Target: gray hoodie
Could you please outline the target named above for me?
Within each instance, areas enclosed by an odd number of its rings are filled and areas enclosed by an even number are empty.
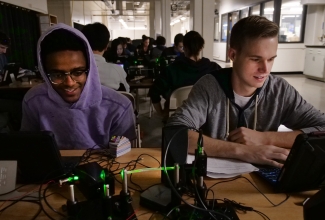
[[[269,76],[262,87],[258,89],[244,108],[239,107],[235,102],[231,81],[232,68],[226,68],[205,76],[200,79],[193,87],[187,100],[176,111],[168,121],[167,125],[183,125],[197,129],[202,128],[204,134],[213,138],[222,139],[226,139],[228,133],[233,130],[240,127],[245,127],[259,131],[277,131],[278,127],[282,124],[291,129],[296,130],[300,130],[306,133],[314,131],[325,131],[325,115],[305,101],[300,95],[288,82],[281,78],[273,75]]]

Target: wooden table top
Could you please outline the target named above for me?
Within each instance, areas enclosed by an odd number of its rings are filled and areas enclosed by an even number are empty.
[[[226,198],[241,203],[246,206],[253,207],[254,209],[264,213],[272,220],[284,219],[303,220],[303,208],[301,204],[306,198],[311,196],[317,191],[312,191],[290,194],[290,198],[280,206],[274,208],[245,178],[240,178],[233,181],[221,183],[213,187],[214,194],[214,198],[222,199]],[[159,163],[148,155],[151,155],[160,161],[161,153],[160,148],[134,148],[129,152],[116,160],[121,163],[126,163],[137,158],[143,153],[141,163],[151,167],[158,167]],[[26,202],[19,202],[0,214],[0,219],[8,219],[12,220],[25,219],[30,219],[37,213],[39,206],[35,204]],[[254,174],[244,174],[244,176],[257,186],[274,204],[277,204],[285,199],[286,195],[282,193],[276,193],[263,182]],[[160,177],[160,171],[151,171],[132,174],[132,180],[144,189],[148,187],[161,182]],[[133,201],[132,205],[139,219],[149,219],[153,212],[139,205],[139,201],[140,193],[130,189]],[[52,207],[62,212],[61,207],[67,200],[55,194],[47,198]],[[255,212],[248,212],[246,213],[237,213],[238,217],[243,220],[261,220],[263,218]],[[62,156],[81,156],[84,150],[73,150],[69,151],[65,150],[60,152]],[[224,180],[207,178],[206,177],[205,182],[208,187],[215,183],[223,181]],[[47,208],[46,209],[54,219],[62,219],[62,217]],[[61,191],[67,195],[67,185],[61,188],[57,188],[52,191]],[[122,186],[117,182],[115,188],[115,193],[119,194]],[[42,213],[36,218],[39,220],[50,219]],[[0,203],[1,210],[12,202]],[[129,183],[129,186],[137,187],[136,186]],[[213,197],[210,192],[208,197]]]

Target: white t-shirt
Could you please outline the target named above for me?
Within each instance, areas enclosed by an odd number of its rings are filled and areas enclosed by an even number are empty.
[[[247,97],[241,96],[235,93],[235,91],[232,92],[234,92],[235,102],[237,105],[238,105],[242,108],[247,104],[253,95],[249,97]]]
[[[115,90],[116,90],[120,87],[120,83],[122,83],[125,87],[127,92],[129,92],[130,88],[127,82],[126,83],[126,78],[127,74],[126,73],[122,67],[113,63],[110,63],[106,62],[105,58],[100,55],[96,54],[94,54],[94,56],[97,66],[99,73],[100,81],[102,85],[106,86]]]

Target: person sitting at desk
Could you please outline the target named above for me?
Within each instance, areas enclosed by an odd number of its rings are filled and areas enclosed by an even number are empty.
[[[155,109],[159,115],[163,116],[163,123],[167,120],[169,113],[169,97],[173,91],[178,88],[195,84],[203,75],[208,74],[213,71],[217,70],[221,68],[216,62],[212,62],[208,59],[203,57],[201,59],[200,54],[204,46],[204,40],[198,32],[194,31],[190,31],[185,35],[183,40],[185,56],[178,59],[172,64],[167,67],[165,72],[161,73],[154,82],[153,86],[149,89],[149,95],[152,101],[153,105]],[[166,100],[164,109],[163,111],[162,107],[160,103],[161,100],[160,95]]]
[[[127,74],[121,66],[111,63],[106,62],[103,55],[108,46],[110,34],[106,26],[103,24],[97,22],[92,24],[87,24],[84,28],[83,26],[82,32],[86,37],[92,49],[97,66],[101,84],[113,89],[116,90],[129,92],[130,87],[126,81]]]
[[[6,55],[7,50],[10,45],[10,38],[4,33],[0,31],[0,74],[1,72],[4,68],[7,63],[7,59],[5,53]]]
[[[152,45],[150,43],[150,37],[143,35],[142,38],[142,42],[137,48],[137,54],[138,60],[141,59],[143,60],[143,64],[146,66],[148,66],[150,61],[150,54],[152,49]]]
[[[183,34],[179,33],[174,38],[174,45],[173,47],[169,47],[163,50],[161,57],[165,58],[165,59],[169,56],[179,56],[184,55],[183,44]]]
[[[221,69],[203,77],[194,85],[187,99],[168,120],[167,126],[176,125],[184,125],[191,128],[202,129],[204,135],[203,140],[205,153],[210,157],[231,158],[242,160],[251,163],[281,167],[282,165],[279,161],[285,161],[289,152],[287,148],[291,148],[297,135],[301,133],[306,133],[325,130],[325,115],[304,100],[292,86],[282,78],[269,74],[277,54],[279,27],[273,22],[262,16],[249,16],[238,21],[232,28],[230,39],[230,47],[228,53],[229,58],[233,61],[233,68]],[[197,132],[189,131],[189,152],[193,154],[198,138]],[[281,124],[293,130],[292,132],[276,132]]]
[[[52,131],[55,135],[59,149],[85,149],[93,147],[108,147],[111,136],[116,135],[122,135],[131,140],[136,139],[135,126],[135,120],[132,103],[126,97],[110,88],[101,85],[99,78],[95,60],[90,46],[85,36],[78,30],[64,24],[59,24],[53,26],[43,33],[38,42],[37,50],[39,53],[37,57],[39,69],[45,81],[45,82],[29,90],[25,96],[22,104],[23,110],[23,114],[21,130],[26,131],[34,131],[47,130]]]
[[[152,48],[151,55],[151,59],[155,59],[160,57],[162,53],[162,52],[166,47],[165,48],[166,39],[162,36],[157,36],[156,43],[156,47]]]

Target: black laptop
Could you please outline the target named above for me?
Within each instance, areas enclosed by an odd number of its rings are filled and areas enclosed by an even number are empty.
[[[256,173],[272,185],[274,186],[276,191],[281,192],[294,192],[303,191],[321,188],[325,182],[325,132],[314,132],[309,134],[299,134],[296,138],[291,150],[282,168],[267,167],[261,168]]]
[[[17,183],[41,183],[45,181],[58,178],[67,172],[75,165],[77,164],[79,158],[75,158],[75,160],[67,165],[62,159],[54,137],[53,133],[49,131],[39,131],[37,132],[20,132],[4,133],[0,134],[0,161],[5,160],[12,160],[17,161]]]

